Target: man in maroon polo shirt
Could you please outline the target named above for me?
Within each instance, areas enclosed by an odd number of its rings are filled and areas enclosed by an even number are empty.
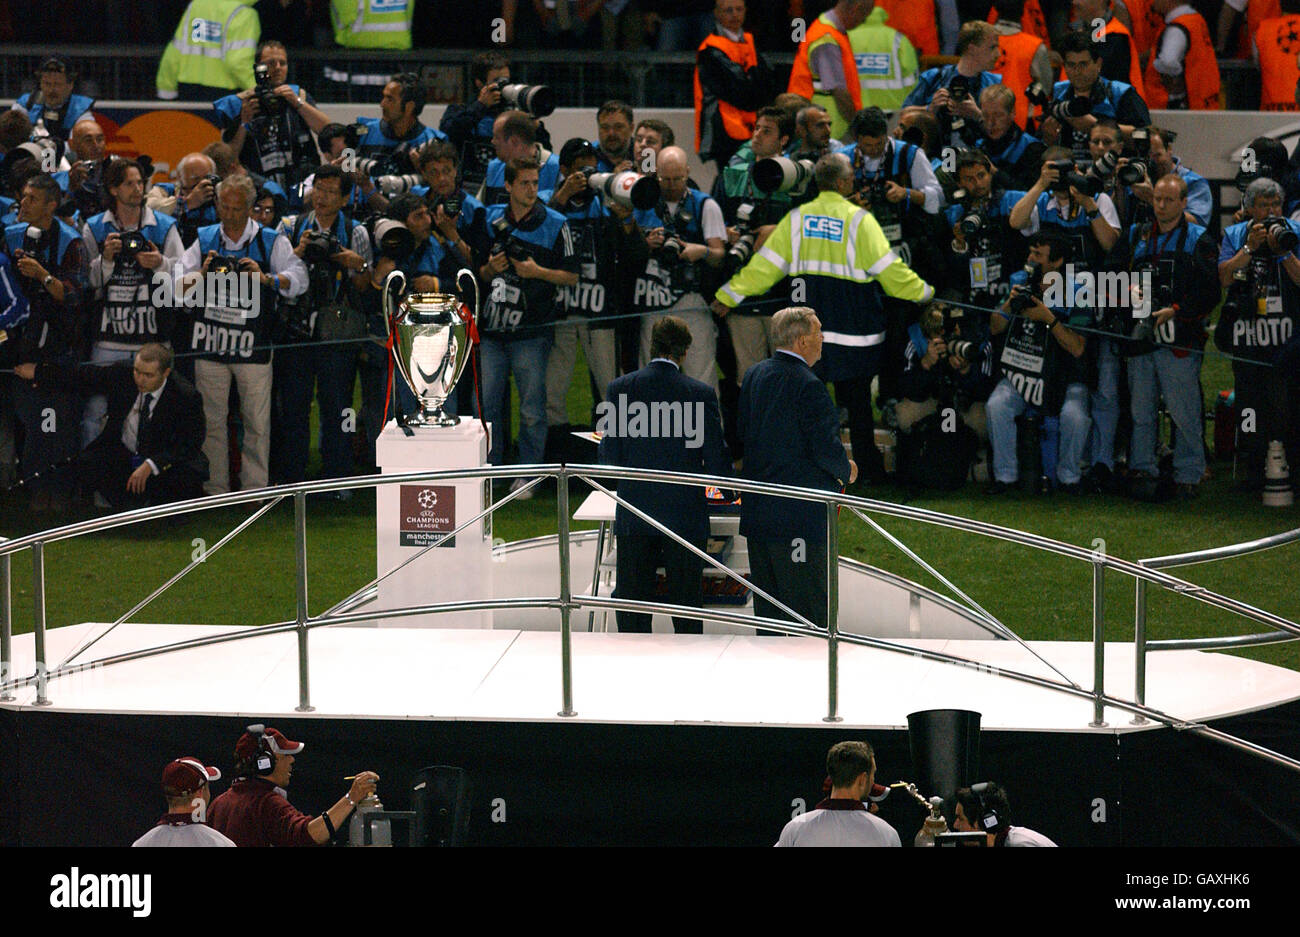
[[[133,843],[134,847],[232,847],[236,844],[220,833],[207,826],[205,821],[207,806],[210,799],[210,782],[221,779],[220,770],[192,756],[185,756],[174,760],[165,767],[162,776],[162,788],[169,810],[152,829]]]
[[[356,776],[348,793],[318,817],[313,818],[297,810],[287,801],[286,792],[295,758],[305,747],[304,743],[290,740],[276,729],[257,724],[248,726],[236,745],[234,779],[230,789],[215,799],[207,812],[212,827],[231,839],[238,846],[308,846],[326,844],[360,801],[374,792],[379,776],[371,771],[363,771]]]

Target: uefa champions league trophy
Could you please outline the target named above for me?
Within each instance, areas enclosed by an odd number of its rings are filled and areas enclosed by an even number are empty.
[[[461,300],[452,293],[412,293],[404,295],[407,277],[400,271],[394,270],[385,278],[382,295],[384,321],[391,344],[393,364],[419,401],[420,412],[406,420],[406,426],[455,426],[460,418],[445,414],[442,409],[461,377],[470,358],[472,347],[471,335],[478,313],[478,288],[469,270],[460,270],[456,280],[467,278],[474,286],[475,302],[468,318],[461,317]]]

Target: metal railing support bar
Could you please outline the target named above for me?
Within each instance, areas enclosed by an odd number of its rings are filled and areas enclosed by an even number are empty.
[[[1135,679],[1135,700],[1140,706],[1145,704],[1147,642],[1146,638],[1147,582],[1139,577],[1135,582],[1134,633]],[[1131,722],[1134,726],[1146,724],[1147,720],[1140,714],[1135,714]]]
[[[308,630],[309,615],[306,528],[306,494],[300,491],[294,495],[295,534],[296,605],[297,644],[298,648],[299,704],[295,709],[299,712],[310,712],[315,710],[310,703],[309,681]]]
[[[149,604],[190,572],[209,558],[265,513],[282,501],[284,496],[279,496],[261,506],[251,515],[230,531],[210,549],[204,550],[185,567],[116,620],[100,634],[84,642],[63,659],[55,669],[61,669]]]
[[[1192,565],[1247,555],[1252,553],[1275,548],[1295,542],[1300,541],[1300,527],[1286,532],[1250,541],[1186,553],[1146,558],[1136,561],[1147,568],[1156,569]]]
[[[1098,560],[1094,560],[1092,568],[1093,576],[1093,633],[1094,655],[1094,716],[1089,725],[1095,728],[1107,726],[1104,720],[1104,681],[1105,659],[1104,598],[1104,574],[1105,566]]]
[[[46,695],[47,690],[45,581],[44,570],[43,543],[37,541],[32,547],[33,571],[33,595],[35,674],[37,693],[35,704],[39,706],[51,705]]]
[[[1058,668],[1037,652],[1011,629],[997,619],[971,597],[904,543],[897,537],[886,530],[877,522],[854,507],[850,507],[852,512],[908,557],[937,579],[957,596],[967,603],[968,610],[974,612],[986,622],[990,631],[1015,642],[1068,683],[1077,685]]]
[[[562,710],[557,714],[563,717],[571,717],[576,715],[573,705],[572,685],[571,618],[572,603],[570,575],[568,473],[562,465],[557,476],[557,523],[559,555],[561,632],[562,700]]]
[[[839,722],[843,719],[838,713],[838,645],[837,626],[839,599],[838,590],[838,539],[837,506],[828,502],[825,506],[826,525],[827,658],[828,670],[828,713],[823,722]]]
[[[12,650],[11,559],[9,555],[0,556],[0,688],[12,678]],[[14,695],[6,690],[0,690],[0,701],[13,701]]]

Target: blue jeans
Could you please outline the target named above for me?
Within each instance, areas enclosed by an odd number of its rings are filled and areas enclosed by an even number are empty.
[[[993,446],[993,461],[994,477],[997,481],[1010,484],[1018,480],[1016,419],[1030,407],[1008,379],[1003,378],[994,389],[986,405],[989,435]],[[1071,383],[1067,388],[1059,416],[1059,434],[1055,477],[1062,484],[1076,484],[1081,480],[1080,464],[1091,421],[1088,411],[1088,390],[1083,383]],[[1044,465],[1050,465],[1050,459],[1044,459]]]
[[[508,340],[483,336],[480,348],[485,419],[493,425],[489,460],[492,465],[503,464],[508,442],[503,431],[506,416],[502,409],[508,378],[513,371],[520,402],[519,460],[521,464],[540,464],[543,460],[547,430],[546,411],[546,372],[551,340],[549,334],[532,338]]]
[[[1120,362],[1113,339],[1102,339],[1099,346],[1097,390],[1092,394],[1092,410],[1091,463],[1102,464],[1113,469],[1115,438],[1120,412],[1119,385]]]
[[[1159,348],[1152,353],[1128,359],[1128,373],[1133,423],[1131,469],[1157,475],[1156,447],[1157,439],[1157,403],[1161,396],[1177,430],[1174,454],[1174,481],[1179,484],[1199,484],[1205,471],[1205,457],[1200,376],[1202,355],[1194,353],[1178,359],[1169,348]]]

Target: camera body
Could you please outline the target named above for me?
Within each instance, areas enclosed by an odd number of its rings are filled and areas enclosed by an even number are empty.
[[[328,262],[333,255],[345,249],[344,245],[330,232],[318,230],[309,230],[302,233],[301,241],[304,246],[303,255],[304,263],[309,266],[317,266]]]
[[[212,258],[211,262],[208,269],[208,273],[220,274],[235,273],[239,271],[240,259],[231,256],[218,254]]]
[[[269,67],[263,63],[259,63],[254,66],[255,85],[253,90],[262,116],[273,119],[279,117],[284,109],[284,101],[275,93],[269,77]]]
[[[463,193],[459,188],[449,195],[436,197],[430,200],[430,212],[436,212],[437,207],[442,207],[446,215],[451,218],[458,218],[462,210],[464,197]]]
[[[1099,176],[1090,172],[1086,174],[1079,172],[1073,161],[1065,159],[1051,161],[1047,164],[1058,171],[1058,180],[1052,186],[1052,190],[1057,193],[1066,192],[1073,187],[1093,198],[1100,193],[1104,183],[1103,179]]]
[[[512,83],[510,79],[502,77],[490,84],[500,92],[502,102],[511,107],[523,111],[533,117],[544,118],[554,112],[556,106],[555,95],[549,87],[544,85],[528,85],[520,83]]]
[[[727,271],[732,272],[743,267],[752,256],[755,246],[758,233],[752,223],[754,208],[753,203],[744,203],[737,209],[736,226],[741,232],[736,242],[727,249],[726,256]]]
[[[1013,285],[1008,300],[1008,309],[1015,314],[1021,315],[1034,305],[1035,301],[1042,295],[1044,276],[1043,269],[1035,264],[1027,264],[1025,268],[1029,275],[1028,283]]]
[[[118,257],[121,262],[134,262],[139,254],[150,250],[150,245],[147,239],[138,230],[120,233],[120,245],[118,253]]]
[[[1286,218],[1279,216],[1269,216],[1261,222],[1267,231],[1269,240],[1264,247],[1271,250],[1271,243],[1276,242],[1278,250],[1283,253],[1294,251],[1300,242],[1300,238],[1289,225]]]
[[[1091,113],[1092,107],[1091,101],[1087,97],[1070,96],[1058,101],[1050,103],[1045,106],[1045,116],[1054,118],[1060,123],[1065,123],[1070,119],[1085,116]]]
[[[503,216],[492,222],[493,236],[493,244],[490,252],[493,257],[504,253],[509,259],[518,261],[528,259],[530,255],[526,248],[517,241],[510,237],[511,228],[509,223]]]

